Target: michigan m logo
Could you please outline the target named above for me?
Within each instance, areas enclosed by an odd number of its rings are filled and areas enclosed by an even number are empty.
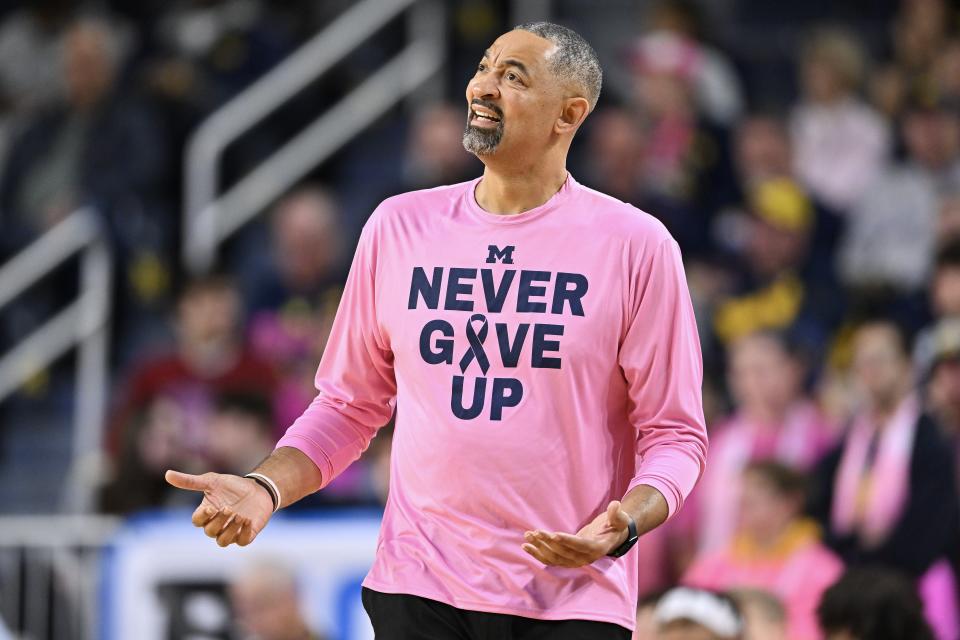
[[[513,264],[512,254],[515,248],[514,246],[507,246],[501,249],[495,245],[488,245],[488,256],[486,259],[486,263],[495,263],[499,260],[502,264]]]

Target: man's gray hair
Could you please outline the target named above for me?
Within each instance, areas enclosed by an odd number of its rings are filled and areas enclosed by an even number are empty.
[[[514,27],[514,30],[522,30],[532,33],[549,41],[557,47],[549,60],[552,71],[560,78],[569,78],[582,90],[584,98],[589,101],[591,111],[596,106],[602,86],[602,69],[596,52],[586,40],[572,29],[556,24],[542,21],[525,23]]]

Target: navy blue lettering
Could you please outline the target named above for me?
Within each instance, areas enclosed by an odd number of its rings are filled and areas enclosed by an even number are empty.
[[[417,309],[417,294],[421,296],[429,309],[437,309],[439,302],[443,268],[434,266],[432,280],[428,282],[424,269],[421,267],[415,267],[412,276],[408,305],[408,309]]]
[[[503,323],[496,323],[495,327],[503,366],[507,368],[513,368],[517,367],[524,341],[530,326],[528,323],[522,323],[518,325],[516,334],[512,346],[509,340],[509,329],[507,325]]]
[[[546,357],[543,352],[550,351],[559,351],[560,342],[556,340],[548,340],[546,336],[562,336],[564,331],[563,325],[547,324],[536,324],[534,327],[532,343],[532,359],[531,366],[535,368],[544,368],[561,369],[561,359],[553,357]]]
[[[519,380],[511,378],[494,378],[491,403],[491,420],[497,421],[501,420],[503,407],[516,407],[522,399],[523,393],[523,387]]]
[[[544,296],[546,292],[546,287],[533,285],[534,282],[545,282],[550,280],[550,272],[544,271],[533,271],[521,270],[518,294],[517,312],[522,312],[545,313],[547,306],[545,302],[530,302],[530,296]]]
[[[583,274],[558,272],[556,278],[551,313],[556,314],[563,314],[564,301],[568,302],[572,314],[578,316],[585,316],[581,300],[588,290],[588,280]],[[572,290],[567,288],[567,284],[573,284]]]
[[[464,408],[463,403],[463,396],[464,376],[457,375],[453,377],[451,402],[451,410],[456,417],[465,420],[470,420],[475,418],[479,415],[483,408],[486,384],[486,378],[476,378],[472,403],[469,408]]]
[[[511,285],[516,273],[515,270],[505,270],[499,285],[495,290],[493,279],[493,272],[489,269],[481,269],[481,276],[485,298],[487,311],[490,313],[499,313],[502,309]]]
[[[502,249],[499,248],[495,245],[488,245],[488,256],[485,263],[495,263],[499,258],[499,261],[505,264],[513,264],[512,253],[516,247],[512,246],[507,246]]]
[[[446,321],[437,319],[427,322],[422,329],[419,342],[421,358],[428,364],[452,364],[453,358],[454,341],[450,339],[454,334],[453,327]],[[437,338],[435,342],[437,350],[431,349],[431,340],[437,331],[448,339]]]
[[[444,308],[446,310],[469,311],[473,311],[474,305],[473,300],[460,300],[457,296],[461,294],[470,295],[473,290],[473,282],[462,283],[460,279],[474,279],[477,273],[477,269],[459,268],[450,268]]]

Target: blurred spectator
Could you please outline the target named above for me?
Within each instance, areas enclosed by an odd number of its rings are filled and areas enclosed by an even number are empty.
[[[936,334],[940,321],[960,321],[960,238],[944,246],[938,251],[932,276],[928,288],[928,295],[934,323],[919,333],[916,339],[913,356],[918,372],[922,375],[931,370],[935,357],[945,346],[940,342],[950,337]]]
[[[585,183],[598,190],[644,210],[662,221],[682,247],[695,247],[703,245],[706,231],[702,216],[692,204],[665,194],[648,182],[645,176],[645,156],[644,133],[641,121],[631,112],[623,108],[608,107],[592,115],[589,122],[587,160],[583,166]]]
[[[271,397],[276,385],[274,370],[265,362],[253,355],[239,335],[239,296],[231,280],[221,275],[213,275],[193,281],[187,286],[178,302],[176,324],[177,342],[170,352],[143,360],[130,373],[110,422],[107,443],[115,465],[110,484],[105,491],[104,505],[107,510],[123,512],[162,503],[168,493],[162,471],[171,467],[194,469],[204,466],[210,455],[209,438],[216,394],[228,392],[246,393]]]
[[[696,105],[694,81],[700,65],[698,49],[685,39],[667,32],[658,32],[641,37],[632,49],[630,61],[634,74],[634,90],[635,106],[643,128],[644,154],[642,165],[643,190],[657,200],[658,204],[678,209],[691,206],[697,213],[697,218],[682,226],[674,226],[672,230],[678,233],[678,241],[685,252],[702,253],[709,251],[708,233],[711,217],[724,188],[732,182],[726,130],[703,118]]]
[[[585,182],[604,193],[642,208],[645,197],[642,169],[644,148],[641,127],[636,117],[626,109],[616,108],[604,108],[592,114],[589,121],[588,151],[587,156],[590,160],[585,166]],[[649,213],[659,217],[664,214],[652,206]]]
[[[933,81],[937,95],[954,103],[960,100],[960,38],[955,38],[939,49],[937,59],[933,67]]]
[[[919,581],[931,619],[954,625],[944,637],[954,637],[958,634],[954,578],[946,567],[960,528],[960,515],[953,457],[934,422],[924,414],[916,393],[908,340],[903,330],[890,320],[879,319],[865,322],[853,336],[853,370],[862,392],[862,409],[855,415],[842,445],[819,465],[812,503],[813,512],[824,527],[827,543],[850,566],[878,564],[899,570]]]
[[[323,297],[330,287],[339,285],[343,280],[341,265],[344,249],[344,239],[341,235],[341,215],[333,195],[321,187],[307,186],[295,190],[283,198],[271,212],[271,242],[269,263],[259,270],[247,285],[247,308],[253,318],[260,311],[282,311],[288,305],[307,304],[311,309],[323,303]]]
[[[216,399],[216,407],[210,422],[208,441],[208,447],[212,471],[236,475],[244,475],[254,468],[273,450],[276,440],[274,433],[273,412],[268,399],[259,394],[248,392],[225,392]]]
[[[744,622],[744,629],[743,640],[793,640],[792,636],[787,635],[786,613],[782,603],[771,593],[763,590],[746,588],[728,591],[728,595],[734,599],[741,611]]]
[[[316,366],[322,354],[339,300],[343,279],[340,262],[344,247],[337,204],[327,192],[317,187],[304,187],[293,192],[280,201],[272,213],[269,256],[247,279],[246,290],[250,340],[255,353],[272,364],[281,377],[276,404],[278,411],[275,422],[282,431],[301,414],[316,394],[313,383]]]
[[[741,114],[745,105],[739,78],[731,63],[721,51],[707,43],[700,7],[694,2],[687,0],[661,0],[654,5],[649,18],[650,32],[666,32],[685,40],[697,53],[698,62],[694,75],[694,92],[700,110],[708,119],[725,126],[732,125]]]
[[[896,573],[888,570],[859,568],[850,570],[826,591],[817,612],[821,627],[828,640],[933,640],[933,635],[923,616],[923,607],[913,587]]]
[[[777,595],[786,606],[790,640],[814,640],[818,638],[815,610],[823,591],[842,574],[843,565],[837,557],[820,543],[818,528],[814,522],[800,518],[805,502],[805,481],[802,475],[788,467],[775,462],[758,462],[748,466],[743,475],[739,509],[740,521],[737,536],[720,551],[701,555],[695,560],[683,580],[685,584],[706,589],[723,590],[742,587],[765,589]]]
[[[269,560],[248,566],[232,580],[229,591],[231,605],[236,615],[237,633],[232,637],[238,640],[324,640],[322,636],[311,630],[302,613],[300,596],[295,573],[277,560]]]
[[[795,162],[798,175],[814,196],[839,213],[846,211],[864,191],[880,170],[890,147],[889,132],[881,117],[856,95],[864,74],[865,56],[859,45],[850,34],[837,30],[823,29],[814,34],[801,53],[800,71],[803,99],[791,115],[791,129],[795,144]]]
[[[943,431],[944,436],[953,447],[955,462],[960,462],[960,315],[952,315],[941,320],[927,333],[929,353],[925,359],[921,371],[928,376],[927,397],[930,409]],[[958,469],[958,487],[960,487],[960,469]]]
[[[20,114],[50,106],[63,99],[65,92],[62,68],[63,35],[74,10],[74,3],[67,0],[34,0],[8,15],[0,25],[0,101],[6,102],[9,109]]]
[[[940,200],[940,208],[935,235],[937,242],[939,248],[954,241],[960,241],[960,189],[944,194]]]
[[[734,161],[738,183],[738,204],[763,183],[779,179],[796,179],[793,162],[793,145],[786,123],[773,114],[756,113],[747,116],[740,121],[734,133]],[[826,263],[832,260],[835,247],[845,219],[811,196],[814,213],[814,229],[811,245],[812,259]],[[744,235],[734,231],[735,238]],[[729,242],[728,238],[720,238],[721,242]]]
[[[659,599],[654,614],[659,630],[657,640],[742,640],[743,622],[737,605],[730,597],[714,592],[683,587],[677,587],[667,592]]]
[[[775,116],[761,113],[749,114],[738,122],[735,132],[734,143],[734,159],[738,177],[744,193],[749,193],[752,188],[765,181],[777,178],[788,178],[793,176],[793,158],[792,143],[785,123]]]
[[[894,59],[898,65],[910,74],[922,73],[927,70],[934,60],[938,52],[942,51],[948,34],[950,8],[946,0],[911,0],[900,2],[900,10],[893,23],[892,36]]]
[[[144,111],[116,91],[115,81],[122,55],[122,43],[117,28],[100,18],[84,18],[68,27],[63,43],[66,102],[30,118],[23,132],[12,145],[0,187],[0,209],[4,213],[4,245],[10,249],[19,247],[81,205],[93,205],[110,220],[111,230],[122,240],[141,240],[163,234],[161,228],[137,229],[134,220],[145,226],[151,223],[138,215],[156,183],[164,154],[163,140]]]
[[[737,409],[729,419],[715,429],[711,441],[711,462],[706,470],[694,504],[700,505],[700,549],[715,550],[726,548],[733,535],[741,502],[741,474],[751,461],[776,460],[800,469],[809,469],[832,447],[835,432],[803,392],[804,366],[782,336],[771,333],[758,333],[739,339],[728,350],[729,363],[728,380]]]
[[[477,158],[463,149],[462,138],[467,116],[465,108],[441,103],[417,108],[414,113],[408,138],[403,165],[403,184],[396,193],[458,183],[472,179],[483,172]]]
[[[266,3],[259,0],[178,0],[165,10],[156,23],[154,35],[164,56],[150,64],[151,85],[169,98],[194,105],[203,112],[211,110],[251,83],[283,58],[292,48],[289,34],[274,21]]]
[[[960,190],[960,117],[943,103],[932,102],[918,96],[907,108],[902,121],[902,131],[908,154],[906,162],[888,167],[854,204],[847,233],[843,240],[838,258],[839,271],[845,283],[852,287],[891,286],[902,292],[914,292],[926,282],[932,262],[939,211],[939,196]]]
[[[637,620],[633,635],[631,640],[657,640],[658,636],[658,626],[655,615],[657,603],[663,593],[658,592],[641,597],[638,602],[637,611]]]
[[[748,196],[749,217],[745,218],[745,234],[743,250],[739,261],[733,293],[720,303],[714,317],[714,330],[721,341],[727,344],[756,331],[772,329],[786,331],[797,343],[814,351],[822,347],[831,331],[839,322],[843,308],[832,268],[810,252],[815,222],[815,207],[801,188],[792,180],[780,178],[765,181],[755,186]]]

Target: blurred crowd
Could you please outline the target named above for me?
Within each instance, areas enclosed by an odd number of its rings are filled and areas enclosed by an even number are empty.
[[[682,248],[705,357],[704,401],[711,441],[707,472],[682,513],[640,542],[642,591],[637,638],[809,639],[828,631],[835,638],[959,638],[960,464],[960,7],[948,0],[879,1],[862,17],[857,2],[827,3],[823,16],[798,22],[749,0],[726,1],[727,23],[778,33],[780,49],[766,53],[712,30],[705,2],[653,0],[632,7],[637,20],[622,44],[597,46],[612,81],[572,147],[570,168],[580,181],[662,219]],[[221,250],[214,272],[195,277],[180,267],[183,147],[195,125],[348,7],[350,2],[227,0],[92,4],[39,0],[3,12],[0,22],[0,258],[7,259],[79,206],[93,205],[113,246],[117,274],[111,342],[113,381],[99,509],[124,514],[183,501],[162,482],[162,470],[242,472],[254,466],[313,397],[313,373],[323,351],[358,230],[379,200],[394,193],[470,179],[483,169],[460,145],[466,116],[460,93],[482,49],[507,27],[508,2],[448,1],[447,100],[388,115],[300,183]],[[242,175],[376,67],[402,39],[405,24],[398,21],[229,149],[222,166],[225,185]],[[391,428],[386,427],[357,465],[301,507],[382,503],[387,491]],[[13,345],[77,290],[74,274],[66,267],[52,274],[43,287],[0,312],[0,346]],[[55,366],[23,387],[13,402],[41,404],[57,391]],[[559,19],[578,28],[577,2],[555,1]],[[881,609],[903,636],[874,635]]]

